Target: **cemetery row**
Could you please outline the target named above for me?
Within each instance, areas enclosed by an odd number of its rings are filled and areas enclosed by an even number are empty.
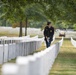
[[[76,48],[76,42],[71,36],[71,41],[72,45]]]
[[[21,56],[17,57],[15,65],[14,63],[8,63],[7,65],[7,63],[3,65],[2,70],[2,74],[5,75],[48,75],[50,70],[51,69],[54,62],[59,52],[60,48],[60,46],[62,46],[63,41],[63,37],[60,41],[53,45],[48,48],[47,48],[44,50],[40,52],[36,53],[35,53],[32,55],[25,56]],[[40,44],[39,41],[38,44]]]
[[[42,51],[37,53],[32,54],[34,55],[30,55],[28,54],[32,52],[31,51],[33,52],[40,47],[43,41],[44,41],[43,38],[38,38],[38,36],[36,36],[32,38],[31,38],[28,36],[27,35],[28,39],[26,38],[27,41],[23,40],[22,41],[20,40],[17,41],[17,40],[13,43],[11,44],[20,44],[18,45],[18,49],[20,51],[17,51],[16,49],[14,49],[14,46],[13,48],[10,52],[8,50],[7,53],[10,53],[11,51],[10,57],[7,56],[8,60],[12,60],[8,58],[12,57],[12,59],[16,58],[17,57],[15,65],[14,63],[7,63],[3,65],[2,70],[2,74],[5,75],[48,75],[50,70],[51,69],[54,62],[59,52],[60,48],[61,45],[62,47],[63,42],[63,38],[58,42],[57,43]],[[74,46],[75,48],[76,46],[76,41],[71,38],[71,42]],[[30,47],[28,47],[29,45],[27,45],[29,42],[30,41],[30,46]],[[13,50],[14,50],[16,50],[15,53]],[[29,56],[25,56],[25,54],[27,55]],[[55,40],[54,38],[53,42]],[[26,44],[24,44],[24,43],[28,43]],[[24,50],[27,49],[26,51]],[[34,46],[35,44],[35,48]],[[37,40],[34,40],[35,39]],[[15,55],[12,55],[13,54]]]
[[[1,42],[0,47],[0,64],[4,64],[2,63],[7,62],[10,60],[14,59],[19,56],[25,56],[30,54],[36,51],[41,45],[43,41],[43,38],[38,38],[38,36],[37,36],[30,38],[30,36],[26,36],[24,37],[0,37],[0,44]]]

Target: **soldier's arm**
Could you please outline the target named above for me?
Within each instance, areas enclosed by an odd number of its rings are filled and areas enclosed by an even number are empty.
[[[53,36],[54,34],[54,26],[53,28]]]
[[[46,34],[46,28],[45,26],[44,33],[45,38],[47,35],[46,36],[47,32]]]

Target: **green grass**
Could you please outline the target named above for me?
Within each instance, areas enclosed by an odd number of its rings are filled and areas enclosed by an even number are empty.
[[[49,74],[50,75],[76,75],[76,48],[73,47],[70,41],[71,40],[64,40],[63,45],[61,48],[57,58],[56,59],[54,64],[53,65],[52,69]],[[46,47],[44,45],[43,43],[41,48],[37,50],[37,52],[45,49]],[[11,60],[11,61],[8,62],[13,62],[14,64],[15,60]],[[2,66],[3,65],[0,65],[0,70]],[[54,43],[58,41],[57,39]],[[1,69],[0,72],[1,73]],[[2,74],[0,74],[0,75],[1,75]]]
[[[20,33],[15,32],[17,33],[10,33],[7,31],[5,32],[0,32],[0,36],[5,36],[12,37],[17,36],[18,38],[19,34]],[[29,36],[33,37],[36,36],[36,34],[32,34]],[[42,35],[38,35],[40,39],[41,38],[44,37]],[[25,36],[25,34],[22,34],[22,36]],[[28,33],[27,35],[29,35]]]
[[[0,32],[0,36],[7,36],[11,37],[14,36],[12,37],[16,36],[20,36],[16,33],[17,34],[11,34],[7,31],[5,32]]]
[[[51,70],[49,75],[76,75],[76,48],[73,47],[70,41],[71,40],[65,40],[63,43],[63,45],[60,50],[60,52],[52,68],[52,70]]]

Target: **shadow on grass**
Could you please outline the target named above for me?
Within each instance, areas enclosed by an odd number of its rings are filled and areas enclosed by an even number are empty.
[[[75,65],[76,61],[76,53],[59,53],[58,58],[57,57],[56,62],[62,63],[63,64],[67,64],[68,65],[74,63],[75,66],[76,64]]]
[[[72,53],[66,52],[68,53],[59,53],[59,54],[55,62],[51,71],[49,75],[76,75],[76,53]]]

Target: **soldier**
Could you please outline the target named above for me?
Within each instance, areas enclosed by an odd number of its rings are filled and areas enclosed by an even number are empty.
[[[49,47],[53,39],[54,31],[54,27],[52,27],[51,22],[47,22],[47,25],[44,30],[44,34],[46,45],[47,49]]]

